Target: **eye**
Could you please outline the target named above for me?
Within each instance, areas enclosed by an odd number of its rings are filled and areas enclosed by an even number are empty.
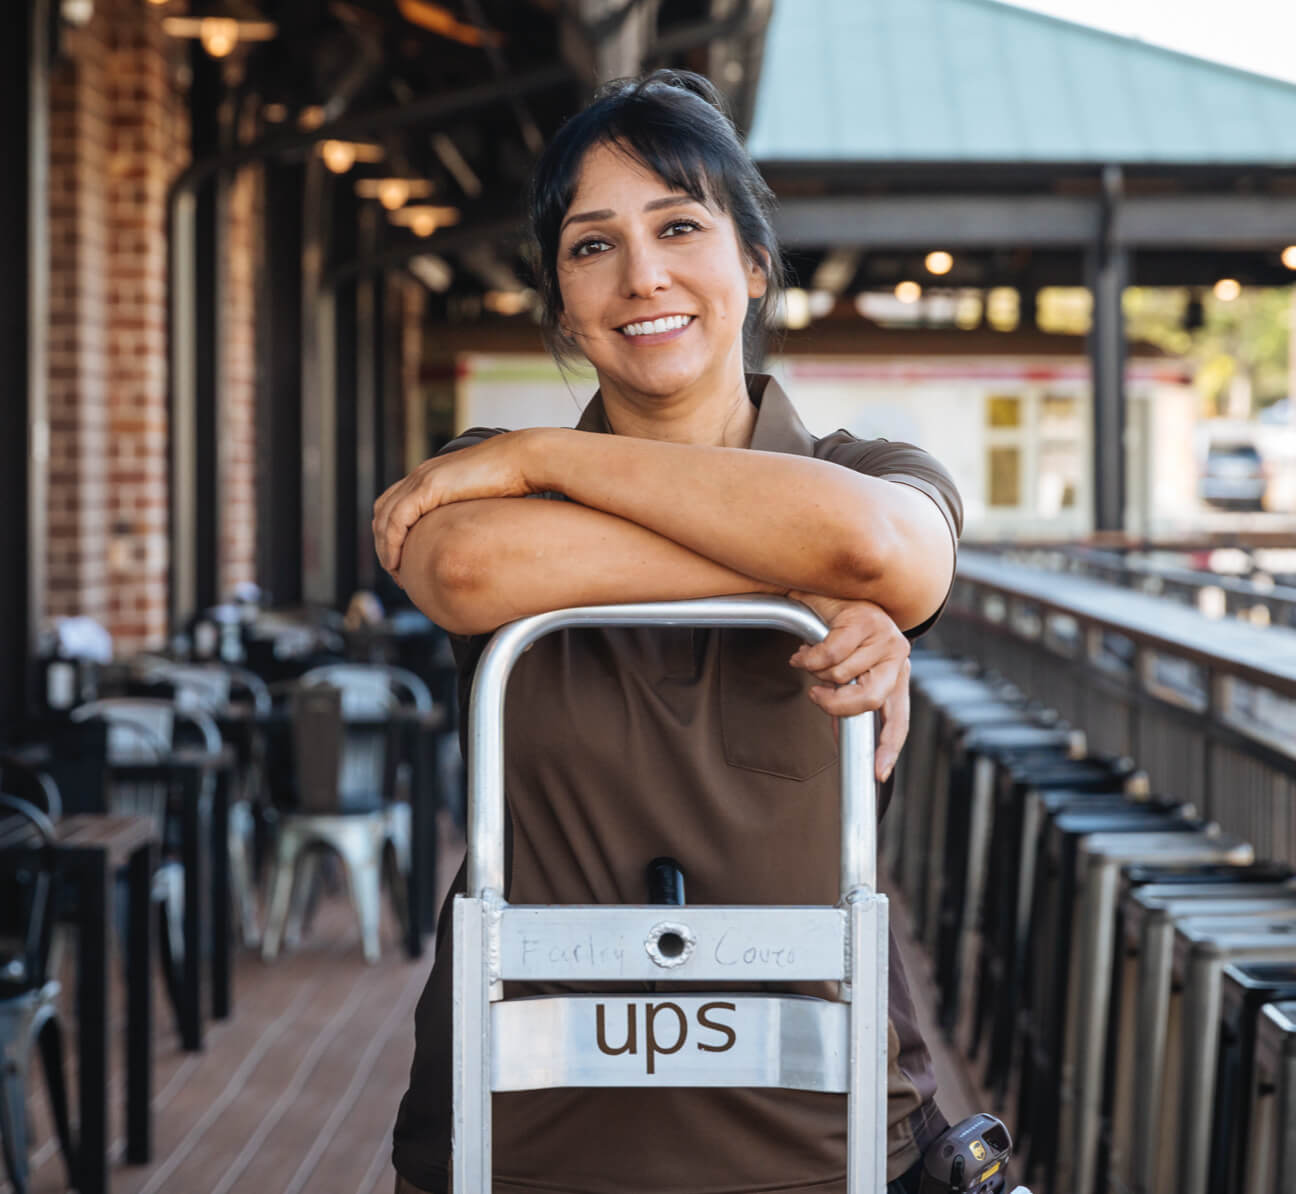
[[[569,256],[574,258],[591,256],[609,247],[608,242],[596,236],[592,236],[578,241],[572,245],[568,251]]]
[[[702,226],[698,222],[691,219],[683,218],[672,220],[663,230],[662,235],[675,237],[680,234],[678,230],[688,231],[700,231]]]

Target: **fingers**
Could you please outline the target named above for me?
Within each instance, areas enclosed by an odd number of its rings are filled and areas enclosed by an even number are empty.
[[[845,685],[868,672],[895,654],[890,644],[874,641],[869,641],[858,647],[839,660],[819,669],[807,668],[816,679],[835,686]]]
[[[854,623],[831,627],[825,639],[815,644],[803,644],[789,660],[791,666],[800,667],[834,683],[845,683],[857,673],[846,674],[841,678],[821,674],[841,665],[863,646],[872,641],[881,646],[881,640],[869,634],[867,627]]]
[[[904,659],[890,658],[882,661],[865,673],[857,677],[855,683],[834,687],[816,685],[811,688],[808,695],[822,709],[834,716],[851,716],[881,708],[888,695],[896,684]]]
[[[899,670],[897,681],[881,706],[882,727],[875,756],[875,773],[879,781],[883,782],[890,776],[907,736],[910,719],[910,700],[909,687],[910,661],[906,658]]]
[[[410,529],[420,518],[428,505],[427,495],[420,493],[419,484],[420,476],[416,473],[391,487],[375,502],[372,528],[376,553],[383,568],[394,576],[399,569],[403,552],[403,544]]]

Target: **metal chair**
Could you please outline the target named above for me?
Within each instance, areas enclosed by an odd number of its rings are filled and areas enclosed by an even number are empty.
[[[165,684],[173,693],[176,708],[185,711],[196,710],[214,717],[235,705],[250,705],[258,718],[270,714],[273,704],[270,686],[251,670],[224,663],[190,664],[153,656],[140,656],[134,662],[134,671],[144,682]],[[240,781],[230,800],[228,843],[231,897],[244,946],[254,948],[260,943],[253,850],[258,803],[264,798],[264,761],[255,753],[241,771]]]
[[[344,715],[380,716],[402,706],[421,715],[431,714],[436,709],[430,688],[422,678],[408,669],[386,664],[343,663],[322,666],[305,673],[299,682],[303,684],[331,684],[342,693]],[[393,846],[395,865],[400,875],[392,875],[393,883],[402,883],[408,878],[412,864],[411,767],[407,759],[399,759],[392,775],[392,799],[386,803],[388,839]]]
[[[28,1150],[26,1094],[33,1045],[39,1049],[57,1132],[67,1168],[70,1186],[76,1182],[76,1166],[69,1119],[62,1031],[57,1012],[58,982],[49,978],[55,871],[53,823],[46,810],[27,800],[0,793],[0,843],[22,855],[0,866],[0,1135],[5,1165],[16,1194],[26,1194],[28,1187]]]
[[[83,705],[71,712],[74,722],[98,717],[108,725],[108,755],[110,764],[161,764],[174,748],[177,730],[198,740],[207,753],[219,752],[223,741],[213,717],[199,709],[179,709],[172,701],[140,697],[111,697]],[[179,976],[186,948],[184,932],[185,885],[183,864],[166,853],[174,845],[169,814],[170,781],[160,768],[156,778],[108,783],[108,811],[154,817],[164,854],[154,877],[152,896],[161,913],[160,953],[167,987],[178,1021],[184,1018]],[[198,798],[204,804],[209,803],[216,775],[205,774]]]
[[[344,692],[328,683],[301,683],[290,697],[291,743],[296,789],[296,805],[281,807],[279,836],[262,945],[263,960],[273,961],[283,942],[293,946],[300,938],[305,901],[314,878],[314,860],[320,846],[330,848],[342,859],[360,926],[365,957],[372,964],[380,957],[379,928],[382,865],[391,836],[387,798],[392,722],[374,716],[374,712],[344,714]],[[401,868],[392,867],[393,897],[399,916],[404,918],[406,898]]]

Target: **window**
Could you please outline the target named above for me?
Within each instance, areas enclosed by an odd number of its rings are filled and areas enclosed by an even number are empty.
[[[1021,505],[1021,449],[1015,446],[991,446],[988,451],[988,505],[993,508],[1015,508]]]
[[[1086,432],[1087,404],[1077,395],[1032,389],[1020,394],[988,394],[984,401],[985,499],[988,510],[1006,513],[1012,511],[1036,517],[1053,518],[1065,511],[1078,510],[1086,499]]]

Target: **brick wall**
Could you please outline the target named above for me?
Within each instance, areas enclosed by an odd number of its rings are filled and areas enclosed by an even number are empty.
[[[47,616],[84,614],[106,622],[109,603],[108,551],[110,539],[108,507],[108,376],[106,355],[109,236],[106,187],[112,140],[111,107],[107,74],[110,34],[108,19],[101,11],[88,27],[67,33],[64,56],[51,76],[49,194],[50,234],[50,325],[48,343],[50,445],[47,563]]]
[[[103,4],[113,32],[108,72],[112,123],[112,151],[107,181],[110,291],[107,354],[109,385],[109,516],[114,539],[108,621],[118,647],[125,650],[159,642],[167,633],[168,561],[167,273],[166,200],[170,180],[186,164],[189,133],[185,101],[176,80],[186,49],[161,33],[161,10],[134,0],[107,0]]]
[[[52,80],[50,136],[51,321],[49,344],[51,446],[46,618],[84,613],[108,625],[121,652],[159,644],[168,632],[167,196],[169,185],[188,160],[189,132],[185,78],[188,48],[161,33],[162,9],[136,0],[97,0],[94,17],[85,28],[67,31]],[[254,432],[256,315],[254,270],[262,205],[261,171],[252,167],[232,180],[226,196],[227,239],[222,257],[223,330],[220,407],[220,592],[255,576]]]
[[[67,31],[51,83],[50,153],[51,319],[49,349],[51,444],[47,616],[86,614],[106,623],[121,651],[159,642],[167,630],[167,523],[166,192],[174,171],[183,165],[188,138],[186,105],[176,78],[182,50],[161,33],[161,11],[134,0],[100,0],[86,28]]]

